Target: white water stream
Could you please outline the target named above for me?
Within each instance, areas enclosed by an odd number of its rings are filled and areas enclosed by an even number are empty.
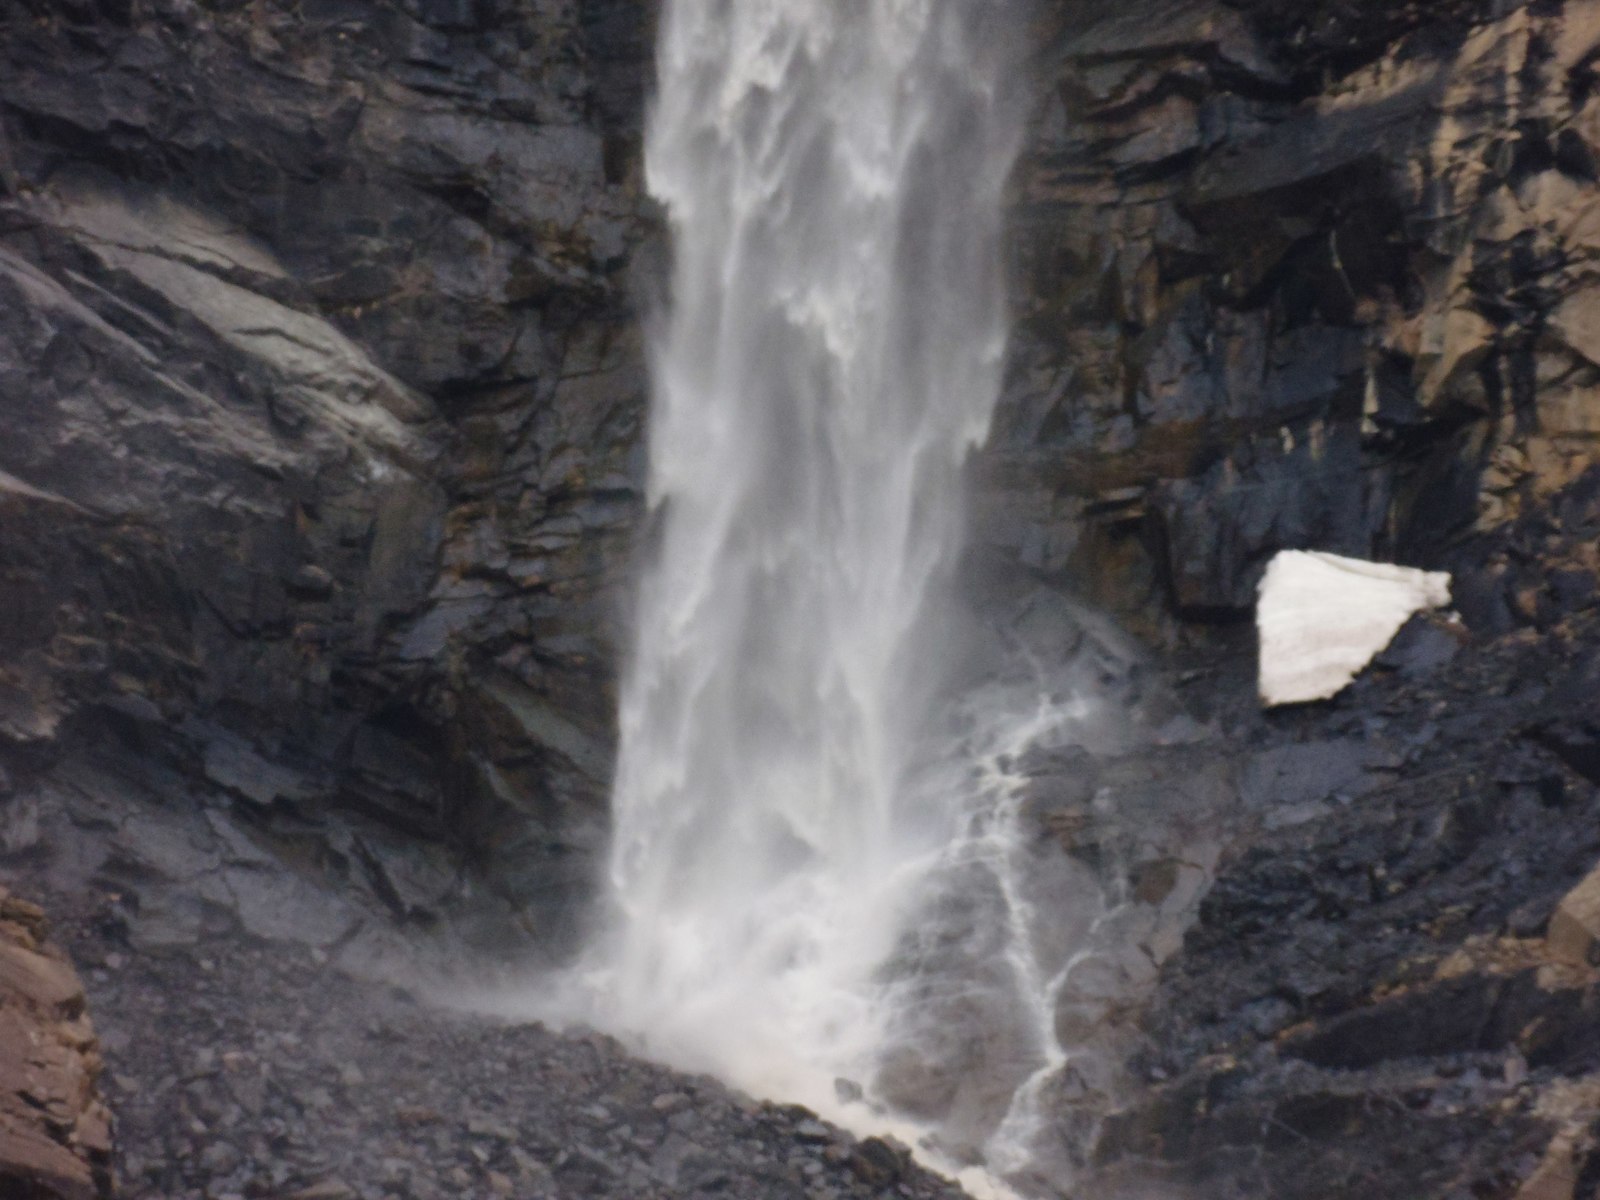
[[[945,611],[963,531],[963,463],[988,429],[1008,334],[1001,262],[1001,195],[1020,137],[1018,11],[1002,0],[667,0],[659,33],[659,93],[648,130],[647,182],[669,215],[675,253],[670,309],[654,338],[650,492],[657,536],[638,593],[634,641],[624,680],[611,879],[615,923],[580,971],[583,1015],[676,1064],[715,1072],[756,1094],[802,1102],[859,1127],[886,1125],[892,1112],[1009,1171],[1026,1159],[1034,1092],[1060,1061],[1050,1001],[1067,961],[1034,927],[1004,757],[1074,718],[1070,703],[997,719],[935,711],[952,640]],[[927,753],[936,725],[957,748]]]

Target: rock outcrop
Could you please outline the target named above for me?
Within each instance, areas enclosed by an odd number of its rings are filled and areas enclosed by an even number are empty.
[[[1499,628],[1529,621],[1540,583],[1484,551],[1481,538],[1545,504],[1595,461],[1594,260],[1597,15],[1590,4],[1160,3],[1060,5],[1039,60],[1049,91],[1016,183],[1019,314],[1012,381],[988,458],[988,535],[1043,571],[1064,575],[1151,635],[1173,634],[1179,620],[1242,620],[1265,562],[1279,549],[1312,549],[1456,571],[1468,619]],[[1596,565],[1579,557],[1562,565],[1561,589],[1579,590]]]
[[[86,1012],[84,988],[72,966],[48,938],[42,909],[0,887],[0,1194],[20,1200],[97,1200],[111,1195],[111,1117],[99,1097],[100,1054],[95,1034]]]
[[[1049,579],[1079,589],[1173,655],[1172,681],[1205,732],[1119,758],[1075,753],[1032,763],[1038,832],[1099,873],[1112,917],[1064,990],[1057,1025],[1080,1055],[1053,1085],[1054,1178],[1097,1196],[1588,1196],[1599,1176],[1588,877],[1600,858],[1593,697],[1600,443],[1589,318],[1598,308],[1589,223],[1600,202],[1593,65],[1600,57],[1600,9],[1592,4],[1291,5],[1263,2],[1062,5],[1039,42],[1048,92],[1016,182],[1019,315],[1011,382],[984,460],[982,535]],[[1415,622],[1350,694],[1301,712],[1261,716],[1248,692],[1255,648],[1244,627],[1262,570],[1283,549],[1319,550],[1452,572],[1463,630]]]
[[[1082,978],[1066,990],[1086,1065],[1064,1076],[1058,1092],[1059,1173],[1093,1196],[1327,1196],[1398,1187],[1413,1196],[1515,1196],[1555,1156],[1584,1181],[1594,1173],[1600,1040],[1592,1036],[1600,979],[1580,946],[1600,855],[1600,790],[1547,745],[1593,682],[1600,632],[1591,613],[1548,640],[1525,636],[1470,644],[1424,670],[1382,663],[1340,698],[1322,706],[1262,715],[1244,693],[1246,662],[1196,666],[1177,686],[1194,710],[1207,712],[1208,733],[1186,744],[1137,755],[1142,773],[1117,760],[1039,764],[1035,786],[1041,833],[1096,869],[1128,937],[1093,947]],[[1164,914],[1152,882],[1166,860],[1193,875],[1183,910]]]
[[[105,768],[92,791],[123,788],[233,811],[247,827],[299,843],[301,872],[314,884],[359,893],[396,920],[429,923],[470,890],[480,917],[496,910],[558,940],[604,834],[617,584],[638,510],[641,355],[626,266],[653,226],[642,209],[635,156],[648,12],[635,4],[369,3],[203,5],[153,0],[134,4],[13,3],[0,14],[0,517],[0,758],[9,779],[0,808],[8,848],[21,849],[41,812],[62,814],[57,763]]]

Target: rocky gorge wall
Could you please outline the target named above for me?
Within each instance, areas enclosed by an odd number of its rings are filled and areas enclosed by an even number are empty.
[[[1157,728],[1130,755],[1053,754],[1030,765],[1038,836],[1099,873],[1111,912],[1058,1001],[1058,1030],[1078,1056],[1054,1089],[1061,1176],[1095,1196],[1590,1196],[1596,1183],[1594,955],[1567,940],[1600,859],[1592,713],[1597,506],[1594,310],[1595,116],[1600,9],[1586,3],[1412,5],[1086,5],[1063,10],[1047,35],[1051,86],[1016,183],[1019,314],[1011,385],[983,464],[982,538],[1120,616],[1168,665],[1122,688],[1136,712],[1168,686],[1203,729]],[[1262,568],[1276,550],[1302,546],[1452,571],[1461,624],[1416,624],[1357,688],[1329,704],[1263,715],[1253,699],[1248,616]]]
[[[1481,541],[1566,487],[1593,463],[1593,309],[1596,13],[1588,4],[1275,5],[1269,3],[1063,6],[1051,31],[1053,76],[1017,186],[1017,268],[1022,284],[1013,384],[987,460],[993,513],[988,535],[1043,571],[1060,572],[1145,629],[1247,616],[1262,565],[1276,549],[1303,546],[1463,571],[1458,598],[1473,624],[1500,631],[1536,617],[1513,564],[1483,553]]]
[[[10,4],[0,16],[1,447],[0,691],[7,845],[20,851],[45,823],[55,845],[101,801],[130,791],[164,810],[202,810],[272,841],[310,886],[357,894],[399,922],[428,923],[461,892],[488,887],[505,912],[559,914],[589,877],[588,856],[603,839],[620,571],[637,517],[643,384],[629,265],[654,228],[641,209],[636,146],[648,38],[638,6],[504,3]],[[184,848],[128,847],[124,872],[159,875]],[[230,906],[241,888],[212,876],[205,904]],[[350,922],[320,920],[323,941]]]
[[[1015,329],[1007,390],[978,474],[975,574],[1021,580],[998,623],[1021,630],[1070,591],[1140,635],[1148,653],[1101,654],[1093,665],[1138,729],[1122,754],[1048,756],[1030,766],[1040,849],[1091,865],[1118,915],[1057,1015],[1065,1037],[1094,1051],[1060,1088],[1058,1166],[1100,1194],[1355,1194],[1584,1196],[1594,1135],[1593,969],[1546,941],[1549,918],[1600,857],[1590,694],[1595,658],[1600,208],[1600,3],[1420,4],[1040,0],[1034,38],[1039,104],[1013,190]],[[172,945],[227,926],[365,957],[409,954],[423,936],[552,950],[570,938],[600,845],[628,564],[642,536],[643,310],[660,275],[661,231],[640,182],[639,125],[649,74],[651,6],[614,0],[22,1],[0,9],[0,613],[0,851],[61,888],[101,888],[137,946]],[[1254,710],[1245,628],[1260,568],[1281,547],[1309,547],[1453,570],[1465,628],[1420,628],[1373,679],[1328,707],[1266,718]]]

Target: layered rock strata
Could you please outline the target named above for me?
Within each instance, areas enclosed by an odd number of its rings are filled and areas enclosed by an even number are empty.
[[[1312,1196],[1398,1190],[1415,1196],[1586,1196],[1596,1176],[1595,979],[1585,960],[1586,879],[1600,857],[1589,695],[1596,644],[1596,380],[1583,314],[1596,305],[1588,222],[1596,205],[1593,64],[1600,56],[1600,10],[1591,4],[1311,5],[1085,5],[1063,12],[1040,63],[1051,88],[1017,182],[1020,314],[1011,387],[985,465],[984,535],[1050,579],[1071,581],[1176,656],[1172,683],[1204,730],[1126,757],[1049,756],[1034,764],[1038,833],[1097,871],[1120,932],[1099,943],[1064,989],[1057,1024],[1078,1058],[1055,1086],[1056,1161],[1040,1185],[1072,1175],[1091,1195]],[[1282,549],[1314,549],[1452,571],[1464,627],[1415,623],[1354,691],[1326,706],[1263,718],[1247,692],[1254,642],[1241,627],[1266,561]]]
[[[1150,634],[1174,633],[1174,622],[1242,619],[1266,561],[1279,549],[1312,549],[1458,571],[1467,616],[1497,630],[1532,618],[1515,564],[1493,559],[1474,538],[1544,504],[1595,460],[1593,289],[1597,103],[1592,82],[1600,18],[1592,4],[1296,5],[1168,3],[1063,6],[1040,55],[1048,90],[1015,188],[1020,309],[1011,388],[988,456],[988,537],[1043,570],[1068,577]],[[1592,578],[1596,563],[1575,560],[1560,567]]]
[[[90,801],[142,788],[164,807],[230,806],[245,826],[295,843],[299,871],[314,885],[363,894],[374,912],[424,926],[452,906],[514,913],[553,940],[604,833],[617,584],[638,509],[639,338],[625,268],[647,230],[634,166],[647,15],[634,5],[255,3],[220,6],[156,0],[134,4],[16,3],[0,14],[0,514],[0,756],[7,773],[0,815],[8,847],[20,850],[38,811],[61,813],[56,763],[104,767]],[[151,888],[161,865],[136,863]]]

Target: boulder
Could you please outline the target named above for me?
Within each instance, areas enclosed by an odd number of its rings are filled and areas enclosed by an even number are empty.
[[[1600,865],[1561,899],[1550,921],[1546,936],[1546,946],[1552,958],[1575,965],[1600,965],[1600,902]]]
[[[47,940],[43,910],[0,887],[0,1195],[26,1197],[30,1200],[100,1200],[112,1194],[110,1115],[99,1098],[98,1079],[101,1067],[98,1043],[86,1013],[83,987],[69,960]]]

